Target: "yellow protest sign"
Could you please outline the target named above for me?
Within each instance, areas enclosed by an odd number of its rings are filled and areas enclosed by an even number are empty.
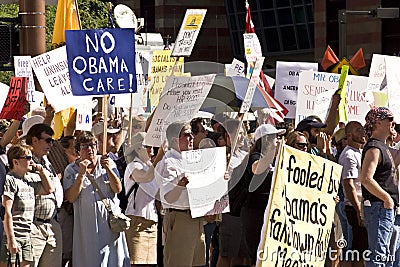
[[[375,106],[378,107],[387,107],[388,105],[388,94],[386,92],[374,91],[371,93],[373,94],[374,102]]]
[[[180,76],[183,71],[183,65],[184,61],[183,57],[179,58],[178,62],[176,62],[178,58],[176,57],[171,57],[171,50],[158,50],[153,52],[152,58],[151,77],[151,83],[149,95],[152,110],[158,105],[159,97],[164,87],[166,82],[166,78],[173,75]],[[172,70],[175,69],[175,72]]]
[[[267,209],[258,253],[256,266],[307,266],[322,267],[325,263],[326,252],[328,248],[335,207],[334,198],[337,194],[341,174],[342,166],[326,159],[303,152],[287,146],[283,145],[276,165],[270,199]]]
[[[200,26],[205,15],[201,14],[190,14],[189,16],[188,14],[186,21],[185,20],[184,30],[195,30],[199,29],[199,25]]]
[[[347,84],[347,79],[349,70],[349,66],[345,65],[343,67],[342,65],[341,73],[339,81],[338,92],[341,98],[338,108],[338,116],[339,122],[347,122],[348,120],[346,100]]]

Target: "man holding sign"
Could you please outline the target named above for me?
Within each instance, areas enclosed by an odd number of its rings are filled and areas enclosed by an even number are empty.
[[[164,266],[168,267],[181,266],[199,266],[205,264],[205,244],[203,222],[203,217],[193,218],[191,216],[189,204],[188,191],[186,187],[189,181],[182,167],[182,151],[192,150],[194,137],[189,123],[181,122],[174,122],[169,125],[166,131],[167,138],[170,149],[156,166],[156,173],[157,181],[160,185],[160,195],[163,207],[166,211],[163,223],[163,227],[165,235],[164,256]]]

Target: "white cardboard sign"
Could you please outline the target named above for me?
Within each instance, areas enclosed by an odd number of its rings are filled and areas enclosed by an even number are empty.
[[[299,76],[299,82],[295,125],[305,117],[311,115],[318,115],[324,122],[329,111],[332,96],[338,88],[340,76],[339,74],[311,71],[302,71]],[[370,110],[370,105],[373,101],[373,97],[365,89],[367,85],[368,77],[348,75],[348,82],[347,93],[346,97],[348,117],[349,121],[356,120],[364,124],[366,113]]]
[[[276,67],[275,95],[275,98],[287,108],[289,112],[286,116],[286,118],[295,118],[296,114],[296,105],[298,89],[299,75],[301,71],[310,70],[317,71],[318,67],[318,63],[298,62],[288,62],[278,61]]]
[[[177,57],[180,56],[190,56],[197,38],[203,22],[207,11],[206,9],[187,9],[184,19],[174,45],[173,50],[171,56]]]
[[[257,58],[253,72],[251,76],[249,84],[239,112],[241,113],[245,113],[249,111],[253,98],[255,90],[256,90],[260,79],[260,72],[261,72],[264,61],[264,57],[259,57],[261,58]]]
[[[31,61],[31,65],[36,75],[44,93],[47,99],[57,112],[73,106],[79,102],[78,98],[73,96],[69,77],[68,64],[67,60],[66,47],[64,46],[32,58]]]
[[[262,57],[262,51],[260,43],[258,38],[256,34],[254,33],[243,33],[244,41],[245,55],[247,62],[253,62],[257,60],[257,58]]]
[[[226,76],[230,76],[230,77],[234,76],[238,76],[245,77],[245,70],[246,72],[245,64],[242,62],[234,58],[232,62],[227,69],[226,74]]]
[[[219,200],[225,195],[228,190],[228,180],[224,179],[224,175],[226,170],[226,147],[214,147],[216,148],[200,149],[182,152],[182,166],[189,181],[187,185],[188,194],[191,213],[192,218],[203,217],[201,216],[215,214],[214,209]]]
[[[152,51],[147,51],[135,50],[136,62],[136,72],[137,92],[133,94],[133,108],[147,107],[148,92],[149,86],[150,86],[149,75],[151,69],[152,55]],[[110,98],[110,104],[116,107],[124,107],[129,108],[131,104],[131,98],[124,94],[112,94]]]
[[[89,131],[93,130],[92,129],[92,105],[90,104],[85,104],[79,103],[81,104],[76,105],[76,113],[77,111],[76,120],[76,130]],[[85,98],[85,102],[88,103],[92,103],[92,96],[88,96],[86,97],[80,96],[83,98]]]
[[[155,112],[147,134],[144,141],[145,145],[160,147],[165,137],[165,132],[169,124],[178,121],[188,121],[196,115],[209,92],[213,83],[216,74],[190,77],[186,77],[168,76],[163,92],[161,93],[159,103]]]

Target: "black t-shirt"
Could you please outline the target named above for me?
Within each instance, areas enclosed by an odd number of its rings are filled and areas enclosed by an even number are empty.
[[[261,158],[261,153],[252,153],[249,157],[247,168],[247,173],[252,175],[245,175],[246,183],[249,187],[249,191],[247,200],[245,204],[246,205],[254,207],[266,207],[268,202],[269,194],[271,189],[272,177],[272,172],[269,165],[263,173],[256,175],[252,173],[252,167],[253,163]]]
[[[388,146],[383,142],[377,139],[372,138],[367,141],[364,147],[362,154],[362,164],[364,160],[365,154],[368,150],[372,148],[376,148],[380,150],[382,161],[378,164],[375,172],[373,178],[381,187],[384,190],[391,196],[396,206],[398,206],[399,200],[398,183],[397,170],[390,152]],[[368,200],[374,202],[379,201],[383,201],[377,197],[369,192],[366,188],[362,186],[362,193],[364,200]]]

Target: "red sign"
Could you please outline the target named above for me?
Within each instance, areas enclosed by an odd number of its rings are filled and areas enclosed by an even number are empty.
[[[2,110],[0,114],[0,119],[10,119],[21,120],[24,114],[24,107],[27,102],[28,78],[29,77],[12,77],[10,82],[10,86],[8,94]]]

